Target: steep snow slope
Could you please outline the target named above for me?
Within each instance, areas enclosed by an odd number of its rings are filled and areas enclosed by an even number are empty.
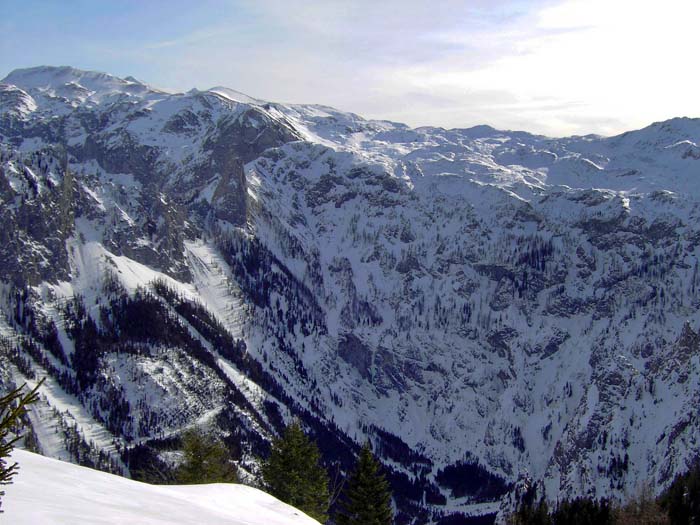
[[[221,484],[178,486],[160,486],[145,484],[16,449],[11,458],[20,464],[21,469],[13,484],[7,487],[3,507],[3,519],[16,525],[68,525],[81,524],[122,525],[128,523],[147,525],[197,525],[205,523],[239,525],[311,525],[319,523],[298,510],[255,488],[234,484]]]
[[[170,95],[133,80],[63,68],[35,68],[10,73],[0,103],[2,230],[4,341],[15,383],[33,374],[50,375],[51,392],[66,392],[58,411],[47,405],[33,416],[40,446],[50,417],[65,438],[81,436],[87,443],[77,452],[45,445],[54,454],[132,474],[156,459],[168,460],[169,440],[186,425],[210,424],[235,444],[241,465],[255,473],[255,460],[284,421],[299,416],[319,443],[327,462],[347,470],[358,443],[370,439],[387,467],[403,522],[438,522],[449,512],[490,514],[523,473],[545,482],[548,496],[587,494],[622,498],[648,480],[660,489],[697,454],[700,350],[698,251],[700,244],[700,119],[675,119],[611,138],[592,136],[557,139],[481,126],[469,129],[411,128],[319,106],[291,106],[261,101],[224,88]],[[90,448],[88,417],[109,434]]]

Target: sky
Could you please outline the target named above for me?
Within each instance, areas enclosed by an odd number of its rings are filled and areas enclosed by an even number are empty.
[[[388,119],[416,126],[468,127],[484,123],[500,129],[519,129],[555,136],[595,133],[611,135],[677,116],[700,117],[700,69],[698,65],[700,0],[266,0],[0,0],[0,78],[16,68],[40,65],[66,65],[138,78],[154,86],[179,92],[223,85],[257,98],[280,102],[326,104],[370,118]]]

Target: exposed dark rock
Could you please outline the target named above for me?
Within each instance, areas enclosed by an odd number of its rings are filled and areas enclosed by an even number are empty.
[[[372,350],[362,342],[362,340],[352,333],[347,333],[340,336],[338,343],[338,355],[357,370],[363,379],[370,379],[371,375],[372,357]]]

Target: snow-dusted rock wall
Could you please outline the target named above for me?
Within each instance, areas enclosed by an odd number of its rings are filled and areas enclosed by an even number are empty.
[[[330,460],[346,465],[355,444],[370,438],[389,468],[399,507],[414,518],[427,509],[428,520],[453,511],[493,513],[500,497],[523,473],[545,481],[547,493],[621,497],[646,480],[660,488],[698,453],[698,366],[700,203],[700,120],[676,119],[611,138],[591,136],[556,139],[480,126],[468,129],[410,128],[317,106],[288,106],[255,100],[224,88],[178,94],[163,93],[140,82],[66,68],[36,68],[12,72],[3,82],[0,99],[3,307],[7,318],[0,327],[19,382],[25,374],[50,375],[47,403],[59,402],[87,438],[87,419],[110,435],[94,443],[123,462],[125,448],[170,436],[189,423],[210,421],[241,439],[243,464],[265,448],[265,441],[291,415],[302,417]],[[128,320],[145,316],[169,335],[126,329]],[[91,318],[99,335],[95,361],[85,334]],[[53,421],[46,409],[36,423]]]

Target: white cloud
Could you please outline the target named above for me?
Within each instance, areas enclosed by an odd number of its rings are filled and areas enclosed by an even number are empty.
[[[464,125],[459,120],[476,118],[500,127],[512,127],[518,122],[530,123],[529,128],[552,134],[597,132],[613,133],[670,117],[700,113],[699,99],[695,93],[700,77],[693,63],[696,26],[700,16],[700,2],[679,0],[664,2],[616,0],[567,1],[539,11],[532,26],[524,26],[520,22],[511,27],[493,28],[486,33],[486,47],[507,45],[511,48],[496,60],[476,69],[462,70],[458,56],[394,71],[387,89],[401,90],[401,86],[410,86],[410,90],[449,96],[455,101],[450,125]],[[482,100],[483,106],[479,109],[472,93],[486,93],[490,91],[497,93],[492,99]],[[414,122],[421,119],[420,114],[405,114],[404,118]],[[512,98],[502,97],[505,90]]]
[[[156,70],[156,81],[183,89],[223,84],[261,98],[284,101],[324,103],[376,118],[388,118],[416,125],[463,127],[484,123],[503,128],[519,128],[553,135],[591,133],[612,134],[676,116],[700,116],[696,36],[700,7],[698,0],[604,0],[402,1],[263,0],[245,1],[245,18],[233,7],[231,13],[222,13],[215,27],[201,28],[180,38],[159,40],[147,49],[130,50],[146,65]],[[144,66],[138,73],[147,78]]]

